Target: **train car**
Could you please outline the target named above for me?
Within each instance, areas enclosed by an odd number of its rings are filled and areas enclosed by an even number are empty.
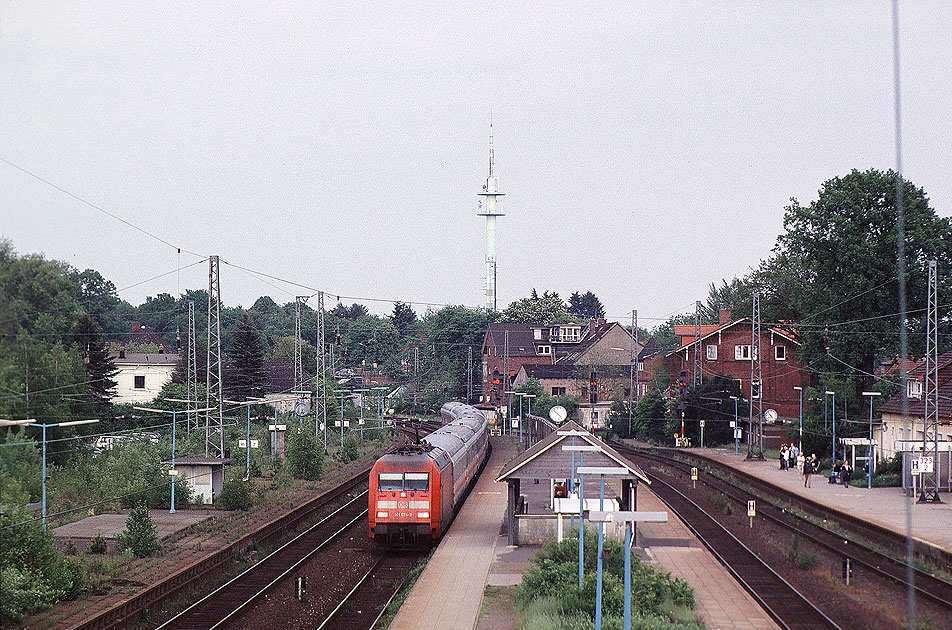
[[[486,460],[489,452],[486,418],[479,410],[460,402],[449,402],[442,406],[441,415],[446,424],[417,443],[406,444],[391,451],[376,461],[370,473],[368,518],[370,537],[385,545],[426,545],[436,540],[445,532]]]

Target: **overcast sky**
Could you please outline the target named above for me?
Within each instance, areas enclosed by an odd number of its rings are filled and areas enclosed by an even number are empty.
[[[429,3],[283,2],[267,9],[263,3],[73,2],[9,0],[0,4],[0,157],[182,248],[337,294],[477,306],[484,305],[485,220],[477,215],[477,195],[487,174],[489,121],[494,121],[496,166],[506,216],[498,220],[499,307],[537,290],[594,291],[612,318],[627,320],[632,308],[647,327],[706,298],[710,283],[746,274],[771,252],[790,196],[808,204],[824,181],[851,170],[895,167],[890,1]],[[36,253],[102,272],[120,289],[177,268],[180,260],[173,249],[0,161],[0,232],[21,253]],[[901,2],[904,175],[925,189],[939,215],[952,216],[952,2]],[[225,304],[249,306],[264,293],[283,303],[308,292],[222,265],[221,290]],[[207,268],[199,265],[120,292],[136,305],[147,295],[207,286]],[[199,259],[183,251],[182,267]]]

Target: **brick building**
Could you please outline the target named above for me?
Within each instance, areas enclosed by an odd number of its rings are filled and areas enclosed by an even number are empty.
[[[763,410],[772,409],[777,411],[780,420],[796,421],[799,415],[799,394],[794,386],[806,386],[808,380],[805,368],[796,360],[800,343],[788,332],[775,327],[762,328],[760,342]],[[701,330],[700,351],[702,355],[702,371],[705,377],[722,374],[737,380],[745,397],[749,397],[751,390],[751,323],[749,317],[731,321],[729,310],[721,309],[718,324],[702,325]],[[673,386],[681,369],[686,370],[690,379],[693,372],[696,350],[694,325],[675,325],[675,334],[681,337],[679,347],[666,355],[669,368],[670,381]]]

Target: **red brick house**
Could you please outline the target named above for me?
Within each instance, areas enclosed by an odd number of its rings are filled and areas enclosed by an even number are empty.
[[[584,387],[586,396],[588,379],[591,369],[600,366],[629,366],[631,334],[620,324],[599,319],[583,323],[535,324],[495,323],[488,326],[483,345],[482,402],[496,405],[501,404],[504,392],[513,389],[515,377],[523,366],[560,366],[556,380],[562,380],[565,373],[572,373],[572,380],[580,381],[579,392]],[[508,330],[508,378],[505,367],[505,339]],[[555,385],[552,387],[564,387],[567,391],[555,390],[561,393],[570,393],[568,385]]]
[[[780,420],[795,421],[799,415],[799,393],[794,386],[806,387],[808,380],[805,368],[796,360],[800,343],[789,332],[773,327],[762,328],[760,342],[763,409],[776,409]],[[730,311],[722,308],[718,324],[701,325],[702,372],[706,378],[721,374],[737,379],[746,398],[751,390],[751,323],[749,318],[730,321]],[[669,365],[670,382],[673,386],[681,369],[686,370],[690,381],[694,369],[695,353],[695,327],[691,325],[676,325],[675,332],[681,339],[679,348],[665,355]]]

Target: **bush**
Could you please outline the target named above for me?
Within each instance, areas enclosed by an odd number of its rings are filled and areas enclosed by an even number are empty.
[[[107,542],[101,533],[92,539],[88,551],[91,554],[105,554],[108,549]]]
[[[299,426],[292,430],[288,431],[285,455],[287,471],[295,478],[313,481],[319,479],[323,471],[324,459],[322,447],[318,443],[316,436],[307,429]]]
[[[797,535],[793,535],[791,539],[791,545],[788,554],[788,559],[799,568],[802,570],[811,570],[819,566],[821,561],[819,554],[800,549],[800,540]]]
[[[251,509],[253,504],[253,500],[251,492],[249,488],[250,482],[233,479],[224,483],[222,490],[218,498],[220,507],[226,510],[242,510],[247,511]]]
[[[353,435],[347,435],[343,441],[343,448],[340,449],[337,454],[337,458],[342,462],[346,462],[353,461],[359,458],[358,441]]]
[[[126,522],[126,529],[117,536],[117,543],[120,550],[130,550],[135,557],[142,558],[149,557],[156,554],[162,549],[158,540],[155,526],[147,507],[144,503],[131,510]]]
[[[78,595],[83,588],[83,574],[81,566],[72,559],[65,557],[56,550],[52,537],[28,512],[12,509],[0,515],[0,595],[0,625],[21,620],[26,614],[44,609],[58,601]]]

